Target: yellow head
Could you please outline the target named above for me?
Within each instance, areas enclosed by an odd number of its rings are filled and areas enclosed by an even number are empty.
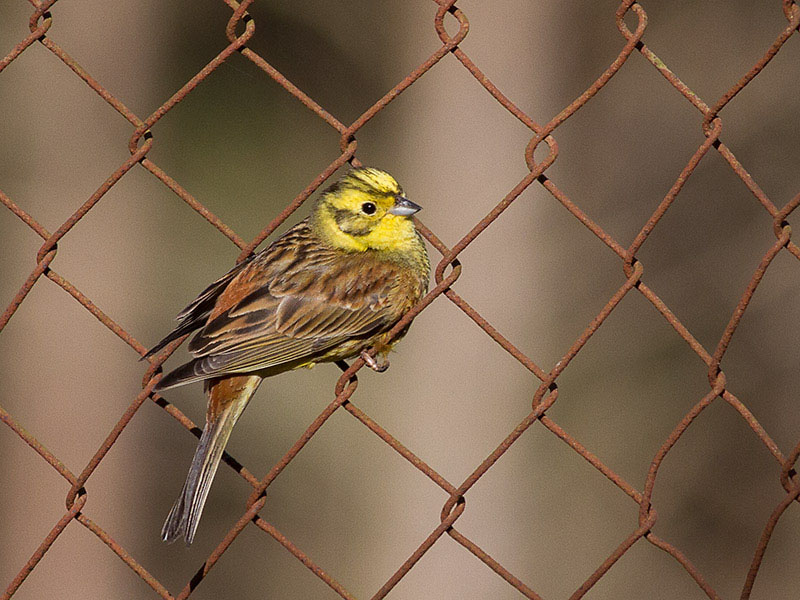
[[[311,221],[316,232],[331,245],[344,250],[362,252],[370,249],[377,250],[402,251],[419,246],[420,242],[410,216],[422,208],[406,198],[399,184],[391,175],[378,169],[362,167],[354,170],[343,177],[323,193],[313,211]]]

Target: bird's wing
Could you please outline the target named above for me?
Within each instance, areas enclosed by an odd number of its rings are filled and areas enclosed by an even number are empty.
[[[395,268],[385,265],[369,267],[355,259],[303,268],[295,273],[285,273],[265,287],[255,290],[225,312],[213,319],[190,341],[189,350],[195,355],[194,372],[205,377],[273,367],[313,357],[347,339],[367,336],[391,325],[399,316],[397,308],[392,305],[391,299],[396,280]]]
[[[311,360],[348,339],[370,336],[391,326],[409,306],[394,300],[405,295],[397,291],[403,278],[402,267],[361,254],[343,254],[320,244],[307,226],[300,224],[255,258],[224,285],[224,289],[214,292],[215,302],[203,327],[191,341],[188,348],[196,358],[165,376],[156,388],[160,390],[212,377],[301,363]],[[204,303],[195,301],[198,308]]]

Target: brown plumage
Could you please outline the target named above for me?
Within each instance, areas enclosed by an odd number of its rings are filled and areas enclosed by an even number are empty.
[[[155,389],[159,391],[202,380],[209,398],[205,428],[184,487],[162,530],[162,539],[172,541],[181,535],[191,544],[214,475],[231,430],[264,377],[305,366],[353,357],[374,346],[379,351],[378,362],[364,354],[372,368],[380,370],[395,340],[389,341],[385,334],[426,292],[430,267],[424,245],[409,216],[420,208],[406,199],[393,177],[375,169],[356,169],[322,194],[310,217],[295,226],[267,248],[236,267],[208,287],[178,315],[179,325],[147,354],[153,355],[174,339],[199,329],[188,347],[195,359],[164,376]]]

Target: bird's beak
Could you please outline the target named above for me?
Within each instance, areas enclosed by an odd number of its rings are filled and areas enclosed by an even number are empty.
[[[409,200],[405,196],[399,195],[395,197],[395,204],[387,211],[391,214],[399,216],[409,216],[414,214],[423,208],[415,203]]]

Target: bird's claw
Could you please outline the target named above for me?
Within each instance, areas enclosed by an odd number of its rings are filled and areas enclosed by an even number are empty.
[[[389,367],[389,363],[388,359],[384,356],[379,354],[377,360],[366,351],[368,350],[361,351],[361,358],[365,361],[366,365],[376,372],[382,372],[386,371]]]

